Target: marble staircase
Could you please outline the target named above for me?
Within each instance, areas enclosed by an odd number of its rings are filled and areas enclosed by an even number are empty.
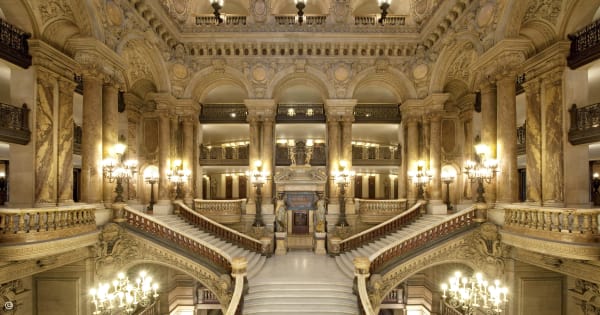
[[[199,240],[205,241],[221,249],[233,258],[243,256],[247,258],[248,262],[248,273],[247,277],[250,278],[259,272],[265,263],[266,257],[258,253],[253,252],[227,242],[221,239],[201,230],[197,227],[189,223],[179,216],[171,214],[172,215],[159,215],[153,217],[164,223],[172,229],[179,232],[183,232]]]
[[[375,241],[348,252],[342,253],[335,257],[337,264],[342,272],[348,277],[352,279],[354,278],[354,269],[353,260],[355,257],[364,256],[369,257],[381,249],[388,246],[399,242],[403,240],[426,230],[439,223],[448,217],[447,215],[435,215],[425,214],[411,224],[406,226],[401,229],[389,234],[386,236]]]
[[[254,315],[283,314],[290,315],[301,314],[354,315],[358,314],[357,299],[352,290],[353,281],[347,278],[339,269],[333,259],[328,256],[319,256],[310,251],[292,251],[283,256],[276,256],[270,259],[261,272],[249,280],[249,291],[244,300],[243,314]]]

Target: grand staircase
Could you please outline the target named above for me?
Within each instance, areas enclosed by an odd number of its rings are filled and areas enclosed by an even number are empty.
[[[384,247],[397,243],[410,237],[418,234],[438,224],[448,217],[447,215],[434,215],[424,214],[412,223],[382,238],[353,250],[341,254],[335,257],[335,259],[341,271],[349,278],[354,278],[354,270],[353,259],[360,256],[369,257]]]
[[[197,227],[189,223],[184,219],[176,215],[162,215],[154,217],[168,226],[175,231],[183,233],[195,239],[205,241],[227,253],[231,258],[242,256],[246,257],[248,262],[248,272],[247,277],[250,278],[259,272],[265,263],[266,257],[258,253],[253,252],[227,242],[206,232],[201,230]]]

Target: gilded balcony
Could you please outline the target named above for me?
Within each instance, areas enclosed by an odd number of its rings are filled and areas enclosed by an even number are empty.
[[[20,107],[2,103],[0,103],[0,141],[24,145],[28,143],[31,139],[31,132],[29,126],[29,114],[30,110],[26,104],[24,104]]]
[[[244,166],[247,166],[249,162],[249,144],[246,142],[233,142],[229,143],[226,143],[214,145],[200,145],[200,164],[205,166],[212,165]]]

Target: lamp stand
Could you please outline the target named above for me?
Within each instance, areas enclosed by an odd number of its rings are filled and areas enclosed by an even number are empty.
[[[254,227],[260,227],[264,226],[264,223],[262,219],[262,194],[261,189],[263,184],[261,183],[255,183],[256,189],[255,201],[256,205],[256,209],[255,220],[253,224]]]
[[[450,197],[449,192],[450,194],[449,186],[452,181],[452,180],[447,179],[443,181],[446,185],[446,200],[445,198],[446,207],[447,211],[452,211],[453,209],[453,207],[450,202]]]
[[[337,225],[339,227],[344,227],[349,226],[349,225],[346,219],[345,198],[345,189],[346,183],[339,183],[339,204],[340,214]]]
[[[298,8],[298,24],[302,25],[303,21],[303,17],[304,13],[303,10],[305,7],[305,3],[303,2],[298,2],[296,5],[297,10]]]
[[[148,206],[146,209],[148,213],[152,213],[153,211],[153,207],[155,203],[154,191],[153,187],[156,182],[156,180],[148,180],[149,185],[150,183],[151,188],[150,197],[150,201]]]
[[[120,203],[124,202],[123,195],[124,189],[122,185],[122,183],[123,179],[121,177],[117,177],[116,180],[116,185],[115,190],[116,196],[114,200],[114,203]]]

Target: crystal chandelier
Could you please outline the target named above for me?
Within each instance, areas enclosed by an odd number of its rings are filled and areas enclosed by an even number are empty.
[[[119,273],[116,279],[112,282],[112,286],[108,283],[100,283],[97,288],[90,289],[90,293],[95,309],[92,314],[97,315],[113,314],[113,312],[120,314],[122,313],[131,314],[140,306],[144,308],[150,305],[152,301],[158,297],[157,291],[158,287],[158,283],[152,283],[152,277],[148,275],[145,271],[141,271],[135,283],[131,283],[124,273]]]
[[[442,297],[449,306],[458,310],[462,310],[464,314],[475,314],[475,309],[486,314],[501,314],[507,302],[508,291],[507,287],[501,287],[500,281],[496,280],[492,283],[488,283],[480,272],[471,277],[463,277],[461,273],[457,271],[453,276],[449,278],[449,283],[442,283],[441,288],[443,292]]]

